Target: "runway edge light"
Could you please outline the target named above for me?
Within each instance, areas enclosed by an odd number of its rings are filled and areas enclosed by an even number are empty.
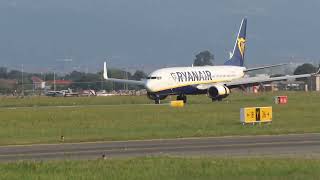
[[[272,115],[273,117],[272,111],[272,107],[270,106],[268,107],[249,107],[241,108],[240,111],[240,121],[243,125],[245,124],[252,123],[250,124],[261,123],[272,122]]]

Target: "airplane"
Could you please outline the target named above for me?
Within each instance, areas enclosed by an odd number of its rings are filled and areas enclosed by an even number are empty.
[[[149,99],[154,100],[155,104],[160,104],[160,101],[165,99],[168,95],[177,95],[177,100],[182,100],[185,104],[187,101],[187,95],[205,94],[214,101],[220,101],[225,98],[231,93],[230,89],[255,85],[268,82],[287,80],[292,80],[298,78],[303,78],[318,74],[320,69],[315,73],[311,74],[295,75],[269,78],[271,77],[244,77],[246,72],[262,69],[285,65],[286,64],[278,64],[253,68],[248,68],[244,67],[244,61],[246,45],[246,37],[247,19],[243,17],[241,24],[234,47],[229,59],[222,65],[212,66],[173,67],[159,69],[150,73],[146,79],[140,81],[110,78],[109,79],[107,72],[107,65],[104,61],[104,71],[103,75],[105,80],[144,86],[147,90],[147,95]]]

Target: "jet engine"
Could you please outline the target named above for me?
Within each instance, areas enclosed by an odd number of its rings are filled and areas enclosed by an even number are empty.
[[[148,98],[152,100],[158,100],[156,99],[160,100],[164,100],[167,96],[168,95],[158,95],[154,93],[149,93],[148,91],[147,96]]]
[[[230,93],[230,89],[227,87],[223,85],[215,85],[211,87],[210,87],[207,92],[207,95],[213,100],[220,100],[227,97]]]

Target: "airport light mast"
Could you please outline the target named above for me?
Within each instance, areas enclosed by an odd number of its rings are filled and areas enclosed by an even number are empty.
[[[24,80],[24,73],[23,75],[24,71],[24,68],[22,63],[21,68],[21,92],[22,90],[21,95],[24,96],[24,83],[23,78]]]
[[[56,85],[55,74],[55,70],[53,73],[53,81],[54,87],[54,91],[56,91]]]

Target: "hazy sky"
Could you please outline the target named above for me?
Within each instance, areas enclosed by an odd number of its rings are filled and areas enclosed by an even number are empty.
[[[88,67],[89,71],[100,68],[105,58],[111,59],[110,65],[114,67],[143,68],[150,70],[157,67],[185,65],[191,65],[195,55],[202,50],[211,50],[215,55],[217,64],[222,64],[228,57],[228,52],[232,50],[241,19],[245,16],[248,18],[246,65],[270,64],[288,61],[293,57],[297,61],[309,61],[320,62],[319,43],[320,23],[319,19],[320,0],[270,0],[266,1],[252,0],[160,0],[8,0],[0,0],[0,66],[18,67],[22,64],[28,69],[46,70],[63,66],[81,68]],[[65,58],[74,60],[71,62],[63,62]]]

